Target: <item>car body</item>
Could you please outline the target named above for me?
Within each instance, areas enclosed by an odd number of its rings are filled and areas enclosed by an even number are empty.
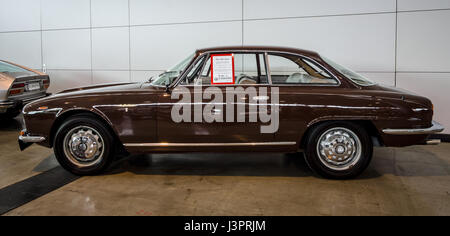
[[[91,151],[98,153],[109,142],[108,151],[113,151],[114,147],[120,147],[130,153],[211,152],[279,152],[290,153],[304,150],[309,165],[321,175],[332,178],[350,178],[360,174],[370,161],[373,145],[400,147],[426,143],[430,134],[443,131],[443,127],[432,120],[434,107],[429,99],[400,89],[375,84],[311,51],[280,47],[235,46],[200,49],[177,66],[178,71],[168,71],[150,82],[100,85],[67,90],[27,105],[23,111],[26,128],[21,134],[19,141],[24,148],[31,143],[37,143],[49,148],[53,147],[60,163],[75,174],[93,174],[105,168],[106,164],[84,165],[74,152],[87,149],[82,140],[83,136],[94,147]],[[171,95],[179,86],[195,94],[213,86],[223,92],[228,88],[243,87],[254,87],[278,91],[277,112],[279,119],[278,129],[273,133],[261,133],[261,122],[176,122],[170,117],[175,102]],[[213,56],[233,55],[233,83],[207,86],[195,84],[199,81],[208,81],[213,72],[209,69]],[[245,63],[255,62],[257,69],[245,69]],[[75,132],[65,126],[76,127],[85,127]],[[352,152],[352,161],[349,156],[340,155],[345,151]],[[345,159],[346,163],[333,162],[333,158]],[[242,68],[238,66],[240,58],[251,58],[242,62]],[[244,113],[249,119],[250,111],[248,107]],[[323,154],[324,150],[337,156]],[[244,71],[238,77],[234,72]],[[188,105],[195,105],[194,99]],[[95,145],[103,141],[101,147]],[[268,96],[265,100],[274,100]],[[357,154],[359,160],[353,160]],[[360,165],[359,159],[365,159]],[[292,73],[293,69],[301,72]]]
[[[47,91],[50,84],[49,76],[41,72],[34,70],[9,62],[0,60],[0,115],[11,117],[13,117],[20,113],[24,105],[35,100],[48,96]]]

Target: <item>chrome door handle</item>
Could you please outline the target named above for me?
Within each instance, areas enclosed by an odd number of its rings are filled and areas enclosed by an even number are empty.
[[[252,98],[253,100],[258,101],[265,101],[269,100],[269,96],[256,96]]]

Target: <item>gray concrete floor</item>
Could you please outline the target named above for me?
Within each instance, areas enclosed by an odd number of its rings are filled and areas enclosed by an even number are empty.
[[[307,167],[301,155],[267,154],[181,154],[132,156],[116,164],[105,175],[90,177],[83,177],[46,195],[7,213],[7,215],[257,215],[450,215],[450,144],[445,143],[438,146],[418,146],[403,148],[376,148],[373,160],[367,171],[359,179],[344,181],[334,181],[315,177]],[[17,144],[17,132],[21,123],[16,121],[2,122],[0,128],[0,188],[58,166],[50,150],[35,145],[24,152],[19,152]]]

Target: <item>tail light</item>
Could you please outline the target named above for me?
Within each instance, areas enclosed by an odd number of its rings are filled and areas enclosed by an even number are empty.
[[[48,79],[44,79],[43,81],[43,85],[45,89],[48,89],[50,85],[50,80]]]
[[[25,84],[23,83],[17,83],[12,85],[10,91],[9,90],[9,95],[17,95],[23,93],[25,88]]]

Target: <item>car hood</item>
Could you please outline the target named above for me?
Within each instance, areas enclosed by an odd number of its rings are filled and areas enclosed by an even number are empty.
[[[91,86],[73,88],[62,91],[56,94],[64,94],[76,92],[78,93],[82,93],[85,91],[86,93],[99,92],[104,92],[121,90],[136,89],[141,87],[142,83],[114,83],[110,84],[103,84]]]
[[[37,104],[41,104],[54,101],[56,102],[63,101],[66,99],[73,97],[96,96],[104,96],[107,94],[113,94],[115,93],[120,94],[123,92],[140,90],[143,84],[142,82],[140,83],[125,83],[105,84],[90,86],[74,88],[65,90],[42,99],[29,103],[26,107]],[[151,92],[151,89],[146,90]]]

